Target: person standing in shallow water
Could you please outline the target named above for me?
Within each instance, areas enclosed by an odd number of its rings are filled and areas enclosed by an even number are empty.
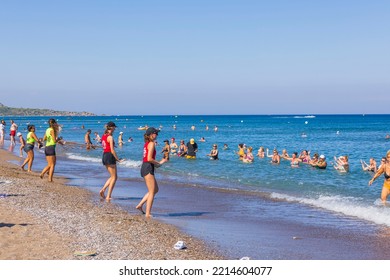
[[[26,171],[31,172],[32,170],[32,166],[34,159],[34,148],[36,142],[40,147],[41,143],[40,141],[37,137],[35,133],[35,126],[33,125],[28,125],[27,130],[29,131],[26,138],[26,144],[23,150],[27,153],[27,157],[21,166],[22,169],[24,170],[25,165],[28,164],[28,170]]]
[[[389,150],[386,155],[386,159],[384,163],[380,166],[378,170],[374,176],[369,182],[369,186],[371,186],[374,181],[382,174],[384,174],[384,181],[381,194],[381,200],[383,204],[386,204],[387,198],[390,194],[390,150]]]
[[[51,182],[53,181],[53,177],[56,163],[56,150],[55,152],[56,145],[60,139],[58,135],[59,128],[57,122],[53,119],[49,119],[48,124],[49,122],[49,127],[46,131],[42,141],[46,141],[45,149],[45,153],[46,159],[48,163],[47,165],[42,171],[40,175],[40,176],[42,180],[44,176],[47,171],[49,176],[47,181]]]
[[[116,183],[117,179],[117,168],[116,163],[119,159],[115,151],[114,147],[115,145],[113,136],[116,126],[114,122],[108,122],[106,125],[106,129],[104,134],[101,139],[102,143],[103,152],[102,161],[103,164],[106,168],[110,175],[106,182],[100,191],[100,196],[108,201],[111,200],[112,193]],[[107,197],[105,196],[105,192],[108,187]]]
[[[144,178],[148,191],[143,198],[135,208],[143,213],[144,213],[146,218],[151,218],[151,211],[155,196],[159,190],[157,182],[155,178],[154,172],[155,168],[159,167],[167,161],[165,158],[160,161],[156,161],[155,141],[158,135],[159,131],[153,127],[149,127],[144,135],[144,140],[145,142],[143,152],[143,161],[141,169],[141,176]],[[144,212],[143,206],[146,202],[146,208]]]

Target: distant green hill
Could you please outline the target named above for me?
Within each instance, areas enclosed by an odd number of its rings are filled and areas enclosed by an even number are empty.
[[[6,106],[1,103],[0,104],[0,116],[94,116],[95,114],[88,112],[79,112],[59,111],[47,109],[43,109],[23,108],[14,108]]]

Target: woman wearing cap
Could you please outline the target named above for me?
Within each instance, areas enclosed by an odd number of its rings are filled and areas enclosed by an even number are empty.
[[[114,122],[109,122],[105,125],[106,129],[104,134],[101,139],[102,141],[103,154],[102,159],[103,164],[106,168],[110,175],[106,182],[100,191],[100,196],[108,201],[111,200],[111,196],[117,179],[117,168],[116,163],[119,159],[114,149],[115,143],[114,144],[113,134],[115,130],[116,126]],[[105,191],[108,188],[107,198],[105,195]]]
[[[161,153],[163,153],[163,158],[167,160],[168,161],[169,161],[170,151],[170,149],[169,140],[164,140],[165,145],[162,150]]]
[[[212,149],[208,155],[206,155],[210,157],[210,160],[216,160],[220,159],[218,157],[218,153],[219,153],[217,148],[217,144],[214,144]]]
[[[55,168],[56,162],[56,151],[55,153],[56,144],[60,139],[59,137],[58,139],[58,134],[59,128],[57,122],[53,119],[49,119],[48,124],[49,122],[49,128],[47,129],[43,138],[43,141],[46,141],[45,149],[45,153],[46,159],[48,164],[47,165],[42,171],[40,175],[41,179],[43,179],[45,173],[49,173],[48,181],[51,182],[53,181],[53,176]]]
[[[187,146],[185,144],[184,140],[180,140],[180,142],[179,151],[177,155],[180,157],[183,157],[187,155]]]
[[[384,181],[382,189],[381,198],[382,204],[386,204],[387,197],[389,196],[390,192],[390,150],[389,150],[386,155],[386,159],[385,161],[380,167],[374,176],[369,182],[369,186],[371,186],[374,181],[382,174],[384,174]]]
[[[32,166],[34,159],[34,149],[35,143],[36,141],[39,145],[41,144],[35,133],[35,126],[33,125],[28,125],[27,130],[29,131],[27,135],[26,144],[24,148],[24,150],[27,154],[27,157],[23,163],[21,167],[24,171],[24,167],[27,163],[28,165],[28,172],[31,172]]]
[[[156,154],[155,145],[155,141],[158,135],[159,130],[158,130],[153,127],[149,127],[144,135],[144,140],[145,142],[143,152],[143,161],[141,169],[141,176],[144,178],[148,191],[143,198],[135,208],[145,214],[146,218],[151,218],[151,211],[154,199],[155,196],[159,189],[154,173],[155,168],[159,167],[168,160],[163,159],[159,162],[155,160]],[[146,208],[144,212],[143,206],[146,202]]]
[[[318,168],[319,169],[326,169],[327,165],[327,163],[325,159],[326,159],[324,155],[320,155],[318,160],[317,162],[313,162],[311,165],[314,167]]]

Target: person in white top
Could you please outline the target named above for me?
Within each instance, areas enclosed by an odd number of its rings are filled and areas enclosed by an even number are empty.
[[[0,146],[4,145],[5,130],[6,124],[4,120],[1,120],[0,125]]]

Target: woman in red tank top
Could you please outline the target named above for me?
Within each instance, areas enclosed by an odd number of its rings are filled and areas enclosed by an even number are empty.
[[[135,208],[145,214],[146,218],[151,218],[151,209],[153,204],[154,198],[159,189],[157,182],[154,175],[154,169],[161,166],[162,164],[166,162],[166,159],[162,159],[159,163],[155,158],[156,154],[155,146],[155,142],[154,142],[158,135],[159,130],[152,127],[149,127],[144,135],[145,144],[143,154],[143,161],[141,169],[141,176],[144,178],[148,191],[140,202]],[[146,202],[146,210],[144,213],[143,206]]]
[[[111,196],[117,179],[117,170],[116,163],[119,159],[115,151],[114,146],[113,134],[115,130],[116,126],[114,122],[108,122],[106,125],[106,131],[102,137],[102,141],[103,155],[102,160],[103,164],[109,172],[110,176],[100,191],[100,196],[108,201],[111,200]],[[108,193],[106,198],[105,191],[108,187]]]

